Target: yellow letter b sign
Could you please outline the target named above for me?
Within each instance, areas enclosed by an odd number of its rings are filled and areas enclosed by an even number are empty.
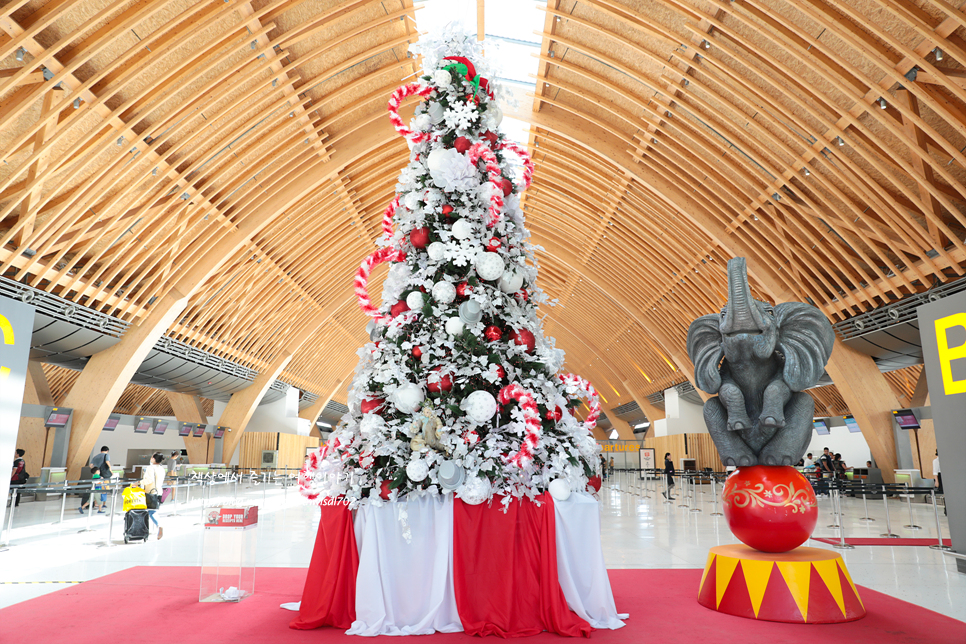
[[[960,380],[953,380],[951,364],[953,360],[966,358],[966,343],[957,347],[949,347],[946,330],[957,326],[966,328],[966,313],[957,313],[936,320],[935,325],[937,346],[944,390],[945,395],[966,393],[966,379]]]

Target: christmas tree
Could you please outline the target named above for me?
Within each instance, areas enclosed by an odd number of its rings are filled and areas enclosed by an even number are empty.
[[[425,40],[413,47],[422,58],[424,72],[419,81],[396,90],[389,102],[391,120],[410,145],[410,163],[400,172],[395,198],[386,210],[379,250],[361,264],[355,283],[362,310],[374,318],[369,327],[371,342],[358,351],[360,359],[348,396],[349,410],[322,448],[310,457],[299,481],[304,495],[314,501],[343,496],[352,508],[365,498],[392,500],[417,491],[438,494],[451,490],[466,503],[480,503],[499,493],[507,504],[513,497],[533,497],[548,489],[557,499],[585,489],[598,468],[599,448],[591,432],[600,410],[593,387],[577,376],[559,374],[565,355],[542,333],[536,307],[548,299],[535,283],[538,268],[520,205],[520,192],[528,187],[533,167],[525,151],[498,132],[502,115],[497,103],[502,88],[491,82],[478,41],[451,31],[438,40]],[[378,309],[371,303],[367,289],[369,273],[379,262],[391,262]],[[424,97],[408,127],[398,115],[400,100],[413,95]],[[574,416],[583,396],[589,398],[589,414],[583,423]]]

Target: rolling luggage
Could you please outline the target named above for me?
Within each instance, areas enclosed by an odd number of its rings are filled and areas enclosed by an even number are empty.
[[[125,512],[124,542],[128,543],[139,540],[145,542],[147,541],[149,534],[149,517],[147,509],[133,509]]]

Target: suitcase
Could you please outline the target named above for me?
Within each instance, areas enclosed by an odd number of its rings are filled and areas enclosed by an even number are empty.
[[[132,541],[147,541],[149,534],[149,515],[147,509],[133,509],[125,512],[124,542],[129,543]]]

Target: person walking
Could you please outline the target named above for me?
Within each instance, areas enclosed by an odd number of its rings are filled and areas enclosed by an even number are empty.
[[[674,481],[673,476],[675,469],[672,461],[670,458],[670,453],[666,453],[664,459],[664,470],[667,482],[667,493],[662,492],[662,494],[666,499],[673,500],[672,495],[670,497],[671,491],[675,484]]]
[[[15,454],[10,481],[10,488],[19,488],[26,484],[29,478],[26,468],[24,457],[27,452],[23,449],[17,448]],[[21,497],[18,493],[16,497],[15,507],[19,507]]]
[[[81,495],[81,504],[77,511],[83,515],[87,510],[91,502],[94,476],[99,477],[99,470],[90,464],[86,467],[82,468],[80,479],[82,481],[92,481],[91,485],[88,487],[86,492]]]
[[[163,483],[166,472],[162,464],[166,458],[159,452],[152,454],[150,464],[142,469],[142,477],[139,483],[140,487],[144,489],[149,518],[158,529],[157,539],[163,538],[163,529],[160,525],[155,515],[160,506]]]
[[[91,465],[99,470],[99,478],[105,481],[110,481],[113,475],[108,446],[102,446],[100,452],[91,459]],[[100,504],[98,510],[99,513],[105,513],[107,493],[100,493]]]

